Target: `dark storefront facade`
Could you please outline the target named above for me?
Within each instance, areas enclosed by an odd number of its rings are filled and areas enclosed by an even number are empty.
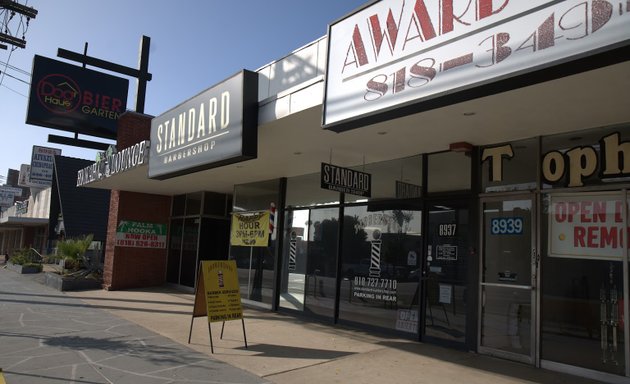
[[[236,75],[152,120],[149,165],[86,185],[135,193],[134,201],[145,201],[143,194],[162,195],[154,204],[169,204],[169,212],[149,220],[146,212],[135,212],[134,220],[168,223],[168,240],[165,249],[152,250],[160,265],[152,282],[173,284],[192,292],[201,259],[235,259],[243,301],[247,304],[330,324],[340,324],[491,355],[610,382],[622,382],[630,376],[630,332],[627,325],[629,284],[628,229],[630,170],[630,3],[623,1],[538,1],[530,3],[478,1],[474,15],[456,5],[449,11],[424,2],[377,1],[331,25],[328,36],[258,70],[256,83],[247,71],[240,86],[230,86]],[[231,215],[254,215],[265,211],[271,213],[268,246],[230,245]],[[235,131],[242,142],[200,141],[243,117]],[[120,261],[139,273],[143,272],[130,251]],[[110,220],[110,230],[129,215],[121,208]],[[435,12],[454,23],[431,24]],[[420,50],[408,48],[418,39],[432,45]],[[251,122],[252,93],[259,95],[254,105],[258,122]],[[134,286],[127,281],[110,289]],[[525,34],[523,25],[537,27]],[[222,106],[237,107],[236,115]],[[428,93],[409,97],[422,88]],[[112,246],[112,255],[123,250]]]

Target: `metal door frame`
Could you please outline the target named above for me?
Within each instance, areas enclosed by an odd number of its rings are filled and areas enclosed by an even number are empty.
[[[478,310],[478,326],[477,349],[480,353],[539,366],[539,337],[540,333],[539,322],[540,298],[539,286],[540,276],[539,270],[540,266],[540,243],[538,233],[540,226],[540,209],[539,193],[528,193],[508,194],[490,197],[481,197],[479,205],[479,242],[480,246],[479,265]],[[532,205],[530,222],[531,244],[530,262],[531,268],[530,285],[525,286],[491,283],[483,283],[483,265],[485,258],[485,241],[484,204],[490,202],[516,201],[514,200],[530,200]],[[531,343],[529,356],[484,346],[482,344],[483,308],[484,303],[483,290],[484,286],[513,288],[530,290],[531,310]]]

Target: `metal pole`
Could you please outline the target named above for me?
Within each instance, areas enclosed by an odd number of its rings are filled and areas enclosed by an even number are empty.
[[[85,42],[84,49],[84,57],[87,56],[88,44],[88,42]],[[84,60],[82,64],[83,64],[82,67],[85,68],[86,68],[86,61]]]
[[[144,113],[147,83],[148,79],[147,79],[149,60],[150,37],[143,35],[141,41],[140,53],[139,60],[139,67],[140,75],[137,81],[136,108],[136,112],[140,113]]]

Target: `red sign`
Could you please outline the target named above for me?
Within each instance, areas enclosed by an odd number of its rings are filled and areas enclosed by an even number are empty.
[[[381,0],[330,26],[328,36],[328,59],[326,73],[323,123],[327,127],[340,130],[357,118],[384,119],[383,114],[399,107],[423,103],[431,99],[438,99],[443,105],[459,100],[452,97],[453,93],[570,61],[630,44],[630,9],[626,1],[586,0],[475,0],[469,1]],[[406,113],[416,113],[419,108],[407,108]],[[433,103],[433,109],[441,103]]]

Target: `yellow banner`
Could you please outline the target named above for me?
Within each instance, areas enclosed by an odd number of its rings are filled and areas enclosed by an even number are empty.
[[[201,261],[207,311],[208,322],[218,322],[242,319],[243,315],[236,263],[233,259],[226,261]]]
[[[232,214],[231,245],[236,246],[243,246],[264,247],[268,246],[269,226],[269,211],[253,213],[242,214],[236,213]]]

